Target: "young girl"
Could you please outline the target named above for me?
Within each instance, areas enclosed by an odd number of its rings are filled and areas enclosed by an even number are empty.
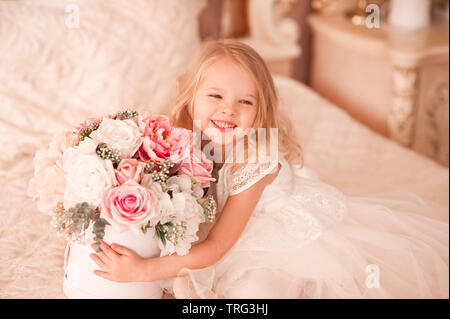
[[[449,281],[448,252],[448,207],[426,202],[414,195],[375,197],[349,197],[321,181],[313,171],[301,165],[301,150],[292,134],[293,130],[288,120],[282,117],[278,109],[277,95],[270,73],[261,58],[250,46],[231,40],[206,43],[195,59],[178,81],[178,93],[172,118],[175,125],[193,129],[193,120],[209,138],[204,144],[227,146],[235,145],[225,132],[232,130],[258,128],[278,128],[278,154],[263,162],[254,150],[251,138],[247,138],[246,147],[229,152],[216,164],[220,166],[218,182],[212,190],[218,202],[218,215],[214,224],[204,224],[198,241],[185,256],[172,255],[159,258],[143,259],[131,250],[116,244],[102,244],[104,252],[90,255],[102,270],[94,273],[113,281],[159,281],[177,298],[430,298],[448,298]],[[239,152],[244,152],[245,163],[233,162]],[[264,143],[256,141],[258,148]],[[245,136],[237,134],[239,140]]]

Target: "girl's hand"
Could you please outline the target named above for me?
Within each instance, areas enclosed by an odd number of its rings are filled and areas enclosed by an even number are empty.
[[[101,247],[103,251],[99,253],[93,253],[89,255],[103,271],[99,270],[95,270],[93,273],[108,280],[119,282],[130,282],[143,281],[144,269],[144,259],[142,258],[133,251],[120,245],[114,244],[110,246],[103,241],[101,241]],[[91,247],[96,250],[95,242]]]

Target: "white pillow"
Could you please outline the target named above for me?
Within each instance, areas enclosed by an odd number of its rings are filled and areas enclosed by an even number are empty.
[[[168,113],[170,99],[176,77],[197,49],[200,43],[198,32],[198,17],[207,0],[184,1],[174,0],[33,0],[29,1],[0,1],[0,147],[4,157],[12,154],[21,146],[22,150],[49,141],[52,134],[62,129],[68,129],[88,117],[107,112],[113,112],[128,107],[140,111],[147,109],[160,113]],[[79,28],[75,27],[79,16]]]

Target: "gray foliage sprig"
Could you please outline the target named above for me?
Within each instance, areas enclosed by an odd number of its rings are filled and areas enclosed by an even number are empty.
[[[86,230],[89,226],[91,219],[96,208],[86,202],[82,203],[78,203],[75,207],[65,210],[62,204],[58,202],[52,221],[52,225],[56,227],[58,234],[64,236],[68,240],[74,241],[83,242]]]
[[[163,190],[164,190],[166,185],[165,184],[171,175],[170,176],[170,172],[171,168],[173,168],[175,164],[171,161],[167,159],[165,159],[161,162],[155,162],[151,161],[145,166],[144,171],[146,174],[150,174],[153,180],[156,182],[160,183]]]
[[[110,147],[105,143],[99,143],[96,149],[96,153],[100,158],[104,159],[108,159],[112,161],[114,168],[117,168],[121,160],[121,154],[119,150]]]
[[[120,120],[124,120],[133,118],[139,115],[137,111],[126,109],[128,110],[121,111],[116,114],[116,115]]]
[[[66,224],[67,222],[65,216],[66,218],[66,212],[61,202],[58,202],[53,214],[52,217],[51,225],[56,228],[58,236],[65,236],[66,234]]]
[[[105,219],[100,217],[100,212],[97,207],[92,217],[93,223],[93,227],[94,239],[96,246],[96,252],[102,252],[100,240],[104,239],[106,225],[110,225]]]
[[[82,130],[79,134],[80,141],[83,141],[85,138],[90,136],[90,135],[93,131],[97,130],[100,125],[101,121],[99,121],[92,124],[88,127]]]
[[[217,208],[216,203],[212,195],[208,195],[207,198],[203,199],[197,199],[197,202],[203,207],[205,216],[207,220],[207,221],[211,222],[214,221],[216,213]]]
[[[58,235],[63,236],[66,240],[78,242],[84,242],[85,233],[91,222],[93,223],[93,228],[94,240],[97,248],[97,252],[102,252],[100,241],[104,238],[106,225],[110,225],[106,220],[100,217],[100,212],[97,208],[85,202],[76,205],[75,207],[65,210],[62,203],[58,203],[52,219],[52,224],[57,230]]]

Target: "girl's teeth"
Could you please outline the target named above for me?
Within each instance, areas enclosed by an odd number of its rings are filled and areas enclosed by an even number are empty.
[[[211,121],[217,126],[223,128],[231,128],[235,127],[235,125],[223,123],[221,122]]]

